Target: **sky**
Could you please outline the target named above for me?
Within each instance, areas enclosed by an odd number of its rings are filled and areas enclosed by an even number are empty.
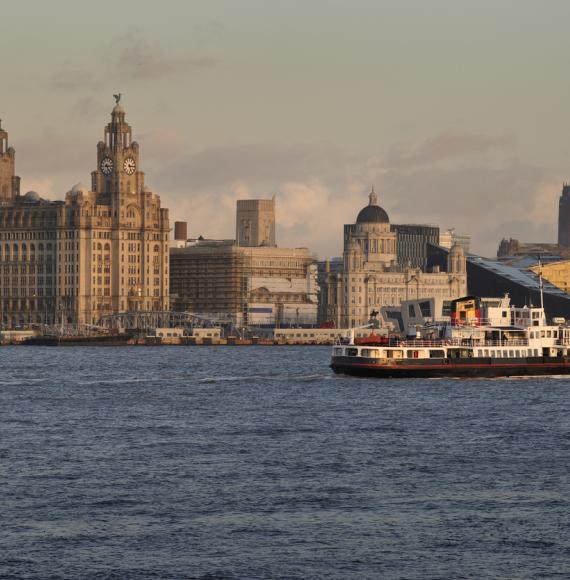
[[[373,185],[392,223],[426,223],[472,235],[472,251],[493,257],[502,237],[515,237],[523,241],[556,242],[558,201],[563,181],[570,181],[570,86],[568,38],[570,3],[566,0],[351,0],[184,0],[99,2],[0,0],[0,118],[16,151],[17,173],[22,179],[22,193],[33,189],[48,199],[61,199],[75,183],[90,184],[90,172],[95,169],[97,144],[110,117],[114,93],[122,93],[126,117],[141,148],[141,166],[147,183],[170,210],[171,221],[189,221],[189,236],[232,238],[235,234],[235,200],[277,196],[277,244],[288,247],[307,247],[322,259],[342,254],[342,224],[354,222]]]

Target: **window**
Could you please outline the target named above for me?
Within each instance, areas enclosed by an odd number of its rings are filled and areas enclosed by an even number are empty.
[[[379,353],[378,349],[362,349],[361,354],[361,356],[368,358],[379,358]]]

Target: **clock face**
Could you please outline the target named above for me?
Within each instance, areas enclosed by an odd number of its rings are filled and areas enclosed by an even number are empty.
[[[101,162],[101,171],[106,175],[108,175],[112,173],[114,165],[113,160],[109,157],[105,157]]]
[[[136,165],[134,159],[130,157],[129,157],[124,160],[123,167],[124,171],[129,175],[132,175],[135,171]]]

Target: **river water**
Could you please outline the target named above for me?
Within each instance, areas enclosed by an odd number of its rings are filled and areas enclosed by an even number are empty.
[[[0,349],[0,578],[195,579],[408,578],[570,578],[570,378],[475,380],[382,380],[334,376],[329,369],[329,347],[253,347],[156,347],[94,348],[4,347]]]

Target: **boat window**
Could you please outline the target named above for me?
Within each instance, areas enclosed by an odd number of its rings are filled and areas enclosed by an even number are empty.
[[[514,357],[514,352],[513,350],[509,350],[508,353],[509,353],[508,356],[512,358]]]
[[[548,338],[551,338],[552,336],[552,334],[550,330],[548,330],[546,334],[547,339]]]
[[[538,319],[539,317],[539,312],[537,311],[533,311],[532,314],[532,318],[534,319]]]
[[[394,349],[395,350],[388,350],[386,351],[387,355],[387,358],[403,358],[403,351]]]
[[[362,349],[361,352],[361,356],[368,358],[379,358],[379,353],[378,349]]]
[[[545,338],[545,332],[543,329],[541,332],[541,338]]]
[[[501,358],[502,354],[501,355],[502,351],[500,350],[498,350],[496,354],[497,359],[498,358]]]
[[[556,338],[558,337],[558,333],[557,331],[553,331],[553,337]]]
[[[445,358],[445,352],[442,350],[430,350],[430,358]]]
[[[518,357],[522,356],[521,355],[521,351],[520,350],[516,350],[515,352],[515,356]]]
[[[337,356],[342,356],[343,354],[343,348],[335,348],[334,351],[334,355]]]
[[[358,349],[356,348],[349,348],[346,350],[347,356],[351,357],[355,357],[358,356]]]
[[[490,352],[490,356],[494,358],[495,356],[495,350],[491,350]]]

